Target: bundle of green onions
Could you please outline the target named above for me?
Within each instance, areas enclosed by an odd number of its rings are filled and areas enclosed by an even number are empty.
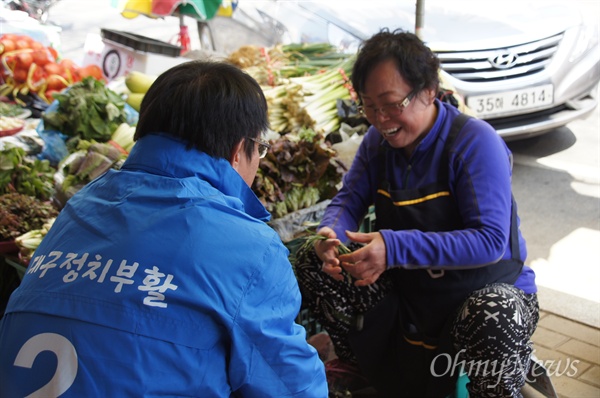
[[[328,69],[314,75],[289,78],[286,83],[273,87],[264,87],[263,89],[269,105],[269,119],[272,130],[281,133],[287,132],[296,133],[303,128],[311,128],[320,133],[328,133],[339,129],[340,122],[337,112],[337,99],[353,99],[355,95],[348,78],[354,61],[354,57],[348,57]]]
[[[337,99],[355,99],[355,93],[349,81],[349,75],[355,59],[354,57],[348,57],[332,67],[325,72],[310,76],[291,78],[291,82],[300,85],[304,94],[302,101],[299,106],[314,122],[313,129],[318,133],[326,133],[338,130],[340,122],[337,113]]]
[[[337,51],[335,46],[328,43],[303,43],[301,44],[280,44],[269,48],[249,45],[242,46],[228,56],[227,61],[243,69],[252,76],[262,85],[273,87],[283,83],[282,79],[294,77],[313,75],[324,69],[332,67],[349,56]]]
[[[242,68],[261,84],[269,105],[269,118],[272,130],[279,133],[296,133],[303,128],[311,128],[320,133],[327,133],[338,130],[340,123],[337,113],[337,100],[354,99],[355,95],[349,80],[349,76],[354,60],[354,56],[338,52],[335,47],[327,43],[305,43],[283,45],[267,48],[252,46],[243,46],[229,55],[228,60]]]
[[[251,45],[245,45],[233,52],[227,57],[227,61],[243,69],[255,79],[259,84],[267,86],[274,86],[280,84],[280,75],[279,70],[289,63],[288,59],[279,46],[268,48]]]
[[[296,77],[313,75],[337,65],[341,62],[348,58],[348,54],[339,52],[336,47],[328,43],[304,43],[300,44],[289,44],[280,46],[281,50],[285,55],[288,61],[281,71],[281,76],[289,78]]]
[[[22,261],[27,262],[30,260],[32,255],[38,247],[45,236],[52,226],[54,222],[56,217],[52,217],[45,222],[41,228],[28,231],[21,235],[15,238],[15,243],[19,248],[19,252]]]
[[[298,250],[301,251],[310,250],[314,247],[315,243],[321,240],[325,240],[330,239],[323,235],[318,234],[315,232],[309,232],[306,236],[302,238],[305,241],[299,246]],[[345,244],[342,243],[337,247],[340,254],[348,254],[352,252]]]
[[[295,265],[296,263],[296,257],[298,252],[309,250],[313,250],[314,245],[317,241],[329,239],[325,236],[317,234],[317,233],[313,231],[307,233],[309,234],[302,238],[304,240],[302,244],[298,246],[297,250],[294,254],[290,256],[290,262]],[[342,274],[344,278],[344,282],[350,285],[354,284],[354,279],[347,271],[342,269]],[[342,242],[337,248],[339,254],[348,254],[352,251],[345,245]]]

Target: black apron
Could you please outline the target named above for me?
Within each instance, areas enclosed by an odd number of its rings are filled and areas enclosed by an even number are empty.
[[[395,290],[385,297],[379,305],[364,315],[361,330],[353,330],[349,336],[350,343],[362,370],[381,394],[392,397],[419,397],[432,396],[445,397],[454,390],[457,370],[450,372],[448,368],[454,361],[454,351],[450,337],[450,329],[457,310],[472,292],[494,282],[514,283],[520,274],[523,264],[520,258],[515,204],[513,198],[510,240],[513,258],[483,267],[463,270],[411,270],[396,268],[384,272],[395,283]],[[391,190],[385,175],[385,167],[381,167],[380,186],[375,204],[377,230],[384,229],[404,230],[413,229],[438,232],[456,230],[464,228],[455,200],[450,193],[448,180],[449,172],[448,151],[468,117],[461,114],[455,120],[448,135],[436,183],[421,188],[408,190]],[[385,148],[379,157],[385,165]]]

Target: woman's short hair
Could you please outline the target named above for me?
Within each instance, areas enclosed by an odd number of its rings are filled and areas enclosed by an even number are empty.
[[[364,92],[364,85],[368,74],[375,66],[383,61],[392,60],[396,63],[398,70],[401,75],[414,90],[431,89],[437,93],[439,86],[439,61],[435,54],[414,34],[398,29],[391,32],[386,27],[361,44],[353,69],[351,78],[354,89],[359,93]]]
[[[173,67],[159,75],[146,94],[142,102],[135,135],[136,140],[153,133],[162,133],[176,137],[186,142],[189,149],[194,148],[214,157],[229,159],[236,144],[246,137],[258,138],[268,127],[267,103],[260,85],[249,75],[234,65],[223,62],[198,60],[186,62]],[[255,143],[247,138],[244,150],[249,158],[253,154]]]

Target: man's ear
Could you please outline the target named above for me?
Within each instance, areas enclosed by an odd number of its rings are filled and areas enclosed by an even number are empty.
[[[244,144],[245,140],[243,139],[236,144],[232,150],[229,161],[233,168],[237,170],[237,168],[241,160],[241,156],[245,155],[244,154]]]

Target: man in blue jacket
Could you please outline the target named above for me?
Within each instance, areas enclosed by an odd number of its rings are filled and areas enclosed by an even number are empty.
[[[134,147],[120,171],[112,170],[95,180],[70,199],[34,255],[20,287],[12,295],[0,327],[0,396],[109,397],[123,396],[268,397],[327,397],[327,387],[323,365],[314,349],[306,343],[304,329],[293,322],[300,308],[300,294],[285,247],[276,233],[265,223],[270,216],[250,188],[262,156],[266,154],[269,145],[259,138],[268,125],[266,100],[258,83],[242,71],[226,63],[195,61],[179,65],[160,75],[146,95],[141,108]]]

